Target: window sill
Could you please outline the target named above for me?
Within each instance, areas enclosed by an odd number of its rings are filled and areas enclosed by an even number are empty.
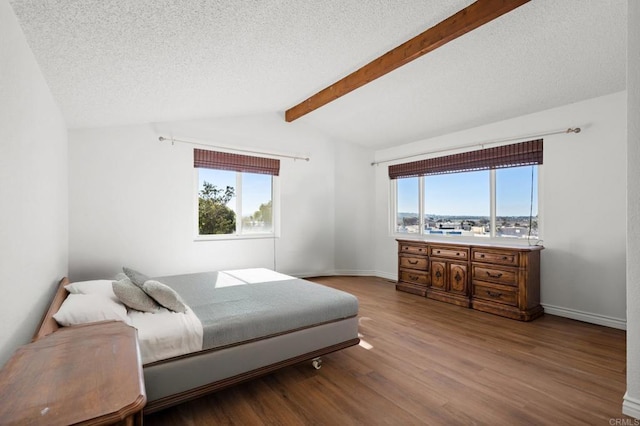
[[[198,236],[194,237],[194,242],[220,241],[231,240],[241,240],[264,239],[273,239],[278,237],[274,234],[270,233],[268,234],[244,234],[240,235],[234,234],[223,234]]]

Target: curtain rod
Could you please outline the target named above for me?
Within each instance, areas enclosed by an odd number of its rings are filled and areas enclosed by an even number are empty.
[[[168,138],[160,136],[158,141],[170,141],[173,145],[175,142],[188,144],[206,147],[222,149],[231,151],[247,153],[263,155],[274,157],[289,158],[295,160],[299,160],[310,161],[310,157],[303,157],[291,155],[252,150],[248,150],[236,148],[225,146],[219,146],[213,145],[192,141],[177,139],[172,137]]]
[[[576,133],[580,133],[581,129],[578,127],[563,130],[551,131],[549,132],[538,134],[504,139],[479,143],[474,143],[465,145],[446,148],[400,157],[372,162],[371,166],[377,165],[385,163],[417,157],[429,154],[454,150],[459,149],[479,146],[484,148],[485,145],[491,145],[525,139],[533,139],[545,136],[560,134]]]

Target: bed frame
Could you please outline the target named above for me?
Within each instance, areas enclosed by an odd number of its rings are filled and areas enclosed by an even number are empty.
[[[358,320],[356,316],[340,320],[316,325],[245,342],[197,352],[143,365],[145,384],[148,401],[143,413],[151,413],[272,372],[284,367],[313,359],[314,368],[320,368],[320,356],[358,344]],[[33,338],[33,342],[57,331],[60,327],[53,317],[69,294],[64,286],[70,283],[67,278],[63,278]]]

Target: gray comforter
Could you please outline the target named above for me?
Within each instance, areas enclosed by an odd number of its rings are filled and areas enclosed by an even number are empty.
[[[172,287],[192,309],[203,325],[203,350],[287,332],[297,329],[355,316],[358,312],[358,302],[356,297],[348,293],[300,279],[238,285],[216,288],[217,271],[191,274],[160,277],[154,278]]]

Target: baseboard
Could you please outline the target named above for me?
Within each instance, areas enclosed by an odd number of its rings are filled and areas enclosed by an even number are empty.
[[[333,274],[333,275],[346,276],[375,276],[377,272],[370,270],[335,270]]]
[[[391,273],[380,271],[374,271],[374,275],[378,277],[384,278],[395,282],[396,280],[397,282],[397,273]]]
[[[640,420],[640,400],[629,396],[626,392],[623,399],[623,406],[622,411],[625,415],[633,417]]]
[[[333,275],[354,276],[364,276],[377,277],[387,279],[392,281],[395,283],[397,278],[397,274],[392,274],[380,271],[368,270],[336,270]]]
[[[546,304],[542,304],[545,312],[552,315],[556,315],[581,321],[623,330],[626,330],[626,320],[592,313],[561,307]]]
[[[295,272],[297,273],[283,272],[283,273],[299,278],[319,277],[326,276],[366,276],[377,277],[387,279],[395,282],[398,275],[384,272],[380,271],[370,270],[332,270],[334,271],[312,272]]]
[[[322,272],[294,272],[296,273],[290,272],[281,272],[283,273],[294,277],[303,279],[307,278],[320,277],[328,276],[332,276],[337,275],[331,271],[324,271]]]
[[[299,278],[319,277],[328,276],[376,276],[376,272],[369,270],[328,270],[330,271],[312,272],[297,272],[293,273],[287,272],[283,272],[283,273]]]

